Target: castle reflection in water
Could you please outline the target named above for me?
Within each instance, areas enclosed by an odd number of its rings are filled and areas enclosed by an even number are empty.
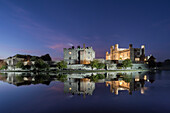
[[[155,77],[154,74],[147,74],[152,72],[134,72],[118,73],[114,72],[104,73],[97,73],[73,74],[41,74],[37,75],[30,73],[14,73],[10,72],[8,73],[1,73],[0,76],[0,81],[3,81],[8,83],[13,84],[19,87],[24,85],[37,84],[44,84],[48,85],[52,82],[50,81],[60,81],[64,82],[64,92],[67,93],[74,95],[76,94],[79,95],[92,95],[95,89],[95,85],[98,84],[103,84],[107,87],[105,88],[110,88],[110,92],[116,94],[114,95],[118,95],[120,91],[127,91],[130,95],[134,92],[132,91],[140,91],[142,95],[143,94],[144,94],[147,89],[147,87],[145,87],[145,83],[148,82],[152,83],[155,81]]]

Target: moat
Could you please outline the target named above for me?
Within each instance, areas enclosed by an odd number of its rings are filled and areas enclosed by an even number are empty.
[[[166,113],[170,112],[169,101],[170,103],[170,71],[144,71],[140,72],[114,72],[86,73],[74,73],[70,74],[64,73],[60,73],[56,74],[52,73],[43,73],[39,74],[31,73],[20,73],[14,72],[4,73],[0,73],[0,103],[1,113],[81,113],[96,113],[110,112],[121,113],[142,113],[146,112],[147,113],[151,112],[156,113]]]

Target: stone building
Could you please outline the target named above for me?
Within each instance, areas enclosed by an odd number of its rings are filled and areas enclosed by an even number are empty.
[[[131,59],[132,62],[137,61],[137,62],[142,61],[146,60],[145,59],[145,46],[143,45],[142,44],[141,48],[133,48],[132,44],[129,44],[129,48],[121,48],[117,47],[120,45],[116,44],[114,45],[116,46],[111,46],[110,51],[110,55],[109,52],[106,52],[106,60],[120,60]]]
[[[8,66],[8,69],[11,70],[15,70],[15,68],[16,64],[20,61],[24,61],[24,58],[19,57],[15,56],[11,57],[10,57],[4,60],[4,62],[6,62]]]
[[[64,61],[65,61],[69,64],[90,64],[90,61],[94,61],[93,60],[95,57],[95,52],[92,47],[85,47],[85,43],[83,46],[83,48],[82,48],[79,46],[76,48],[75,49],[73,45],[72,48],[64,48]]]

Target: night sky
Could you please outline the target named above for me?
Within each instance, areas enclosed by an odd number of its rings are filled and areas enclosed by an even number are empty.
[[[88,46],[92,46],[96,52],[96,57],[101,58],[105,58],[105,53],[110,50],[110,46],[118,43],[119,47],[128,48],[129,44],[132,43],[134,48],[135,47],[139,48],[144,43],[146,47],[146,55],[153,54],[157,59],[157,61],[163,61],[170,57],[170,0],[101,0],[0,0],[0,59],[15,55],[17,53],[21,54],[42,55],[48,53],[51,55],[54,60],[63,58],[63,48],[67,48],[73,45],[77,47],[79,44],[82,48],[84,42]]]

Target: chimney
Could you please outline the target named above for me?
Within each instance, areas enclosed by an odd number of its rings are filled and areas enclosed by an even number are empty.
[[[85,44],[83,44],[83,48],[85,49]]]
[[[118,50],[118,44],[115,44],[115,50]]]
[[[77,48],[80,48],[80,46],[77,46]]]
[[[133,45],[131,44],[129,44],[129,48],[132,48]]]

